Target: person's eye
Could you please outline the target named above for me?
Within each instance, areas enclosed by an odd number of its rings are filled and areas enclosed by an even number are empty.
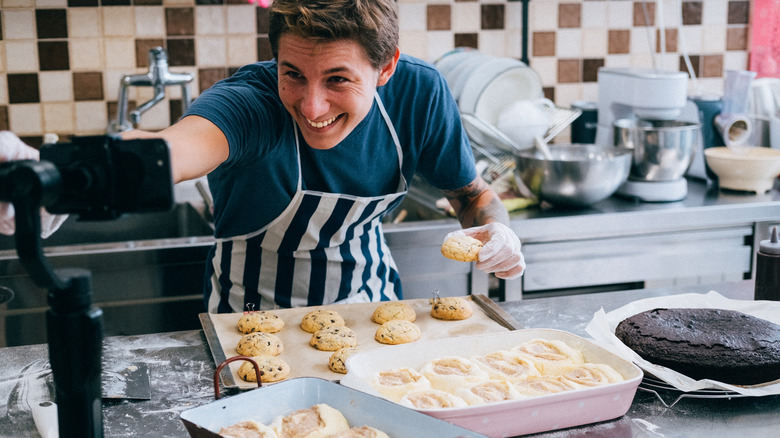
[[[329,82],[339,84],[348,82],[348,79],[344,77],[338,76],[333,76],[329,78]]]
[[[285,76],[293,80],[299,80],[303,78],[303,76],[297,72],[291,70],[284,73]]]

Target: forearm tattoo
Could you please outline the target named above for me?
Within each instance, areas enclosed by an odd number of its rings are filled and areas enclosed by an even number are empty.
[[[496,194],[481,177],[477,177],[474,181],[463,187],[455,190],[447,191],[443,192],[452,205],[463,227],[470,227],[482,225],[492,222],[500,222],[505,224],[509,224],[509,217],[506,209]]]

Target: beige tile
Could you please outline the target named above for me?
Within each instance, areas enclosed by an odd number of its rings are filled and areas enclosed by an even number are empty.
[[[656,45],[656,37],[655,32],[652,28],[642,27],[634,27],[629,30],[630,36],[628,53],[633,55],[640,54],[649,54],[654,53]]]
[[[257,32],[256,18],[254,9],[256,7],[252,5],[230,5],[226,6],[227,34],[250,34],[255,35]]]
[[[221,6],[206,5],[208,6],[196,6],[194,15],[196,35],[220,35],[225,33],[225,24],[226,20],[225,15],[225,9]]]
[[[5,42],[1,40],[0,41],[0,72],[5,72],[7,71],[6,62],[6,57]]]
[[[607,24],[608,28],[625,28],[632,25],[633,19],[633,2],[629,1],[609,1],[608,3],[607,16]]]
[[[574,58],[582,56],[582,29],[561,29],[556,32],[556,56],[563,58]]]
[[[70,71],[52,71],[48,72],[39,72],[39,82],[40,100],[45,103],[56,102],[68,102],[74,100],[72,81],[72,75]]]
[[[529,27],[534,31],[544,31],[557,29],[558,23],[558,7],[557,2],[543,1],[529,2]]]
[[[34,72],[39,70],[37,44],[33,41],[10,41],[5,41],[6,63],[7,72]]]
[[[35,6],[38,8],[65,8],[68,4],[68,0],[35,0]]]
[[[195,4],[195,0],[163,0],[163,5],[167,7],[173,6],[177,7],[188,6],[194,6]]]
[[[92,70],[101,70],[103,67],[103,51],[100,39],[84,38],[75,38],[70,40],[69,48],[70,50],[70,68],[75,71]]]
[[[102,36],[102,16],[99,12],[99,8],[68,8],[67,12],[68,18],[68,34],[70,38],[87,37],[98,37]]]
[[[170,125],[170,102],[167,97],[142,114],[140,122],[137,127],[140,129],[154,131],[164,129]],[[151,98],[151,94],[138,101],[139,105],[147,100],[147,98]]]
[[[582,40],[581,39],[582,56],[587,57],[601,57],[606,56],[608,43],[607,42],[608,34],[606,29],[602,28],[589,28],[581,30]]]
[[[3,22],[3,35],[6,40],[19,40],[36,39],[35,14],[33,10],[3,10],[2,16]]]
[[[226,52],[227,44],[225,36],[197,36],[195,45],[197,65],[209,67],[218,66],[227,66]]]
[[[256,37],[251,35],[242,36],[236,35],[227,37],[227,52],[226,65],[231,66],[240,66],[257,61],[256,56]]]
[[[426,30],[426,5],[420,3],[412,4],[405,4],[401,3],[398,5],[399,15],[399,26],[402,36],[404,32],[411,31],[422,31]]]
[[[137,6],[135,9],[135,35],[142,38],[155,37],[165,37],[165,21],[164,8],[160,6]]]
[[[35,0],[2,0],[2,7],[4,10],[14,8],[31,8],[35,6]]]
[[[450,32],[427,32],[423,45],[427,53],[427,58],[424,58],[432,61],[439,58],[446,53],[454,49],[454,41]]]
[[[711,25],[715,24],[724,26],[727,24],[728,10],[728,0],[708,0],[702,2],[702,25]]]
[[[678,46],[681,52],[686,51],[691,54],[696,53],[701,53],[703,50],[702,44],[703,46],[702,26],[685,26],[680,30]]]
[[[105,98],[110,101],[114,101],[118,100],[121,79],[126,75],[135,73],[135,71],[121,70],[105,70],[103,73],[103,79],[104,83],[103,87],[105,91]]]
[[[582,17],[581,26],[584,28],[589,28],[593,27],[604,28],[605,24],[607,21],[607,2],[601,1],[586,1],[582,3],[581,19]]]
[[[500,57],[508,56],[508,52],[506,36],[506,32],[502,30],[485,30],[480,32],[479,33],[479,39],[480,51],[489,55]]]
[[[557,60],[551,57],[546,57],[542,58],[530,58],[530,67],[534,69],[539,75],[543,86],[551,86],[556,84],[557,72],[558,71]]]
[[[748,55],[746,51],[730,51],[724,53],[724,70],[744,70],[748,69]]]
[[[727,44],[726,45],[727,34],[725,26],[719,26],[714,25],[710,26],[702,26],[702,53],[719,53],[725,51]]]
[[[107,107],[104,101],[85,101],[74,103],[75,111],[75,120],[77,132],[84,134],[95,134],[104,133],[108,125]]]
[[[101,8],[103,21],[103,33],[105,37],[135,36],[135,16],[133,7],[107,7]]]
[[[4,73],[0,73],[0,105],[7,105],[9,101],[8,91],[7,86],[7,75]]]
[[[10,130],[19,135],[43,135],[41,112],[41,104],[14,104],[8,106],[9,114],[9,126]]]
[[[105,67],[109,69],[125,69],[129,72],[135,71],[135,46],[133,38],[105,38],[104,45]]]
[[[74,104],[71,102],[59,102],[57,103],[48,103],[42,104],[43,114],[43,132],[52,132],[56,133],[71,132],[75,130]]]
[[[452,5],[451,18],[451,31],[462,33],[469,32],[478,32],[481,27],[481,21],[480,4],[475,2],[470,2],[468,3],[456,3]]]

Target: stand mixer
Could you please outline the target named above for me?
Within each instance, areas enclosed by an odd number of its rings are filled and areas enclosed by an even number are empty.
[[[605,146],[622,146],[634,149],[631,172],[627,180],[618,190],[616,194],[647,202],[669,202],[684,199],[687,194],[687,182],[684,177],[685,172],[690,164],[700,136],[699,124],[677,120],[687,103],[687,93],[688,77],[687,73],[635,68],[600,68],[598,75],[599,97],[596,143]]]

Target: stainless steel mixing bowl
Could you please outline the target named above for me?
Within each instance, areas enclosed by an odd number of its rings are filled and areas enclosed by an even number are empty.
[[[696,123],[679,121],[620,119],[614,122],[614,132],[615,146],[633,149],[633,157],[630,176],[633,180],[648,181],[672,181],[681,178],[690,166],[701,139],[700,124]]]
[[[555,205],[570,207],[586,207],[611,196],[627,178],[630,170],[632,157],[630,149],[584,144],[553,145],[549,145],[553,160],[546,160],[541,153],[535,149],[519,151],[515,153],[516,166],[515,176],[539,199]]]

